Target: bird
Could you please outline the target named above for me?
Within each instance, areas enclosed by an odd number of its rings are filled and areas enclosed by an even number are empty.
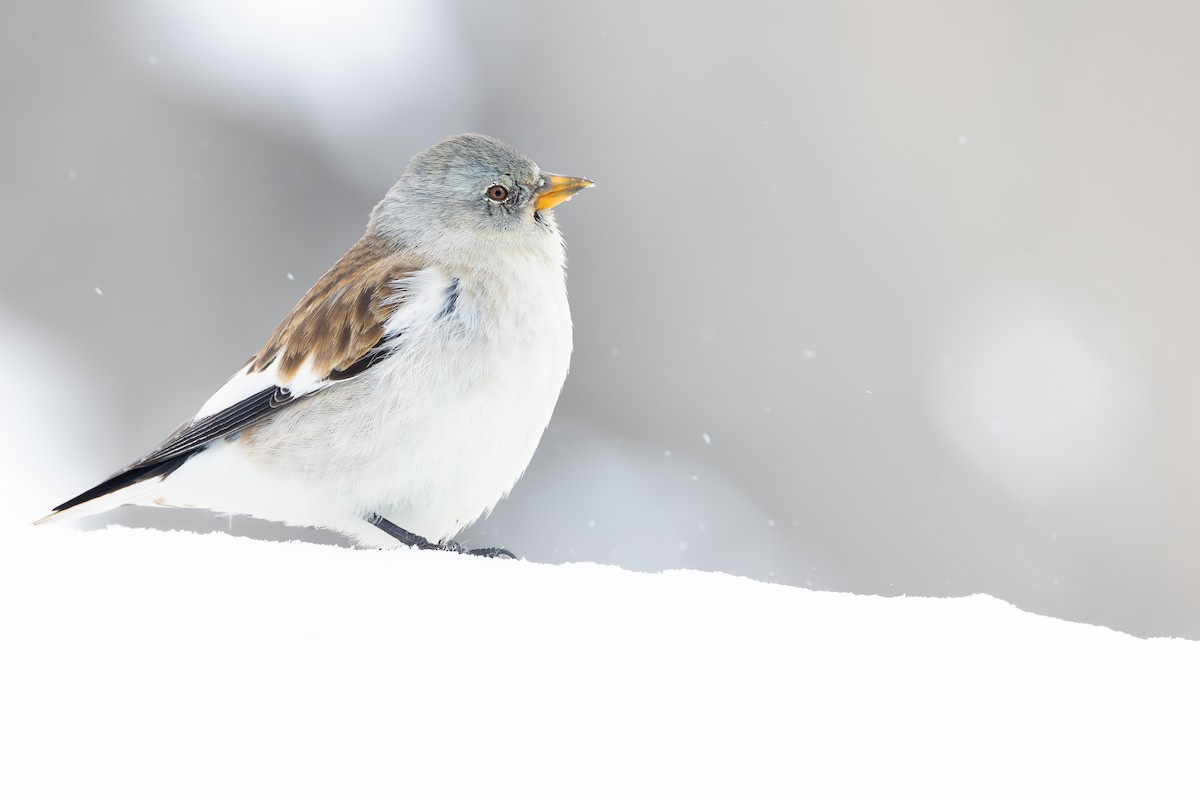
[[[510,144],[484,134],[468,133],[448,138],[413,156],[402,175],[371,212],[364,234],[307,292],[256,353],[187,420],[151,452],[95,486],[60,504],[35,524],[70,521],[126,505],[197,508],[337,531],[360,547],[437,549],[512,558],[504,548],[464,549],[452,539],[506,496],[526,469],[547,426],[567,376],[572,348],[572,323],[567,299],[565,245],[553,209],[594,182],[544,171]]]

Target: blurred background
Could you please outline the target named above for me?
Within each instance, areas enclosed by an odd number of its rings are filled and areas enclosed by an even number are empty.
[[[503,545],[534,561],[596,560],[639,570],[697,568],[840,592],[950,596],[984,591],[1036,612],[1147,635],[1200,636],[1200,380],[1193,348],[1200,332],[1200,101],[1197,3],[993,2],[594,3],[355,0],[317,4],[262,0],[76,2],[8,0],[0,11],[0,353],[9,367],[0,401],[7,455],[0,466],[7,516],[26,522],[148,451],[189,415],[264,341],[281,316],[360,234],[370,211],[415,152],[454,132],[482,131],[508,140],[549,170],[592,177],[598,186],[561,209],[577,338],[572,370],[551,428],[512,497],[459,538],[474,546]],[[136,509],[93,520],[339,544],[336,535],[202,513]]]

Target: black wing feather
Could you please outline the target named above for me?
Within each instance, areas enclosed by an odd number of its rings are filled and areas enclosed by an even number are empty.
[[[154,451],[132,466],[137,467],[172,458],[179,455],[194,453],[214,440],[226,437],[242,430],[250,424],[272,415],[297,399],[286,387],[269,387],[225,409],[186,426],[167,440]]]
[[[360,358],[353,362],[344,369],[333,369],[327,378],[332,381],[342,381],[359,375],[395,353],[395,348],[388,345],[399,336],[398,334],[382,338]]]
[[[91,500],[153,477],[164,477],[177,469],[193,455],[206,447],[212,442],[239,432],[251,424],[269,416],[298,399],[284,387],[269,387],[217,413],[185,426],[151,453],[96,486],[56,507],[54,511],[63,511]]]

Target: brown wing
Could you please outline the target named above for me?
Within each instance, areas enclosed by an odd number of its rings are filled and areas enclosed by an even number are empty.
[[[368,355],[384,336],[385,324],[396,306],[387,302],[394,293],[396,281],[416,271],[417,266],[410,257],[398,254],[378,237],[364,236],[323,276],[280,323],[266,344],[252,361],[252,371],[262,371],[282,354],[277,376],[279,383],[289,383],[306,360],[314,372],[318,376],[344,374]]]

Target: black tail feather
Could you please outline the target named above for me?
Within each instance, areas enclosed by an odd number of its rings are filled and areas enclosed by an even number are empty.
[[[54,508],[54,512],[61,512],[148,479],[158,477],[165,477],[173,472],[192,456],[194,451],[163,461],[140,466],[136,465],[120,472],[99,484]]]

